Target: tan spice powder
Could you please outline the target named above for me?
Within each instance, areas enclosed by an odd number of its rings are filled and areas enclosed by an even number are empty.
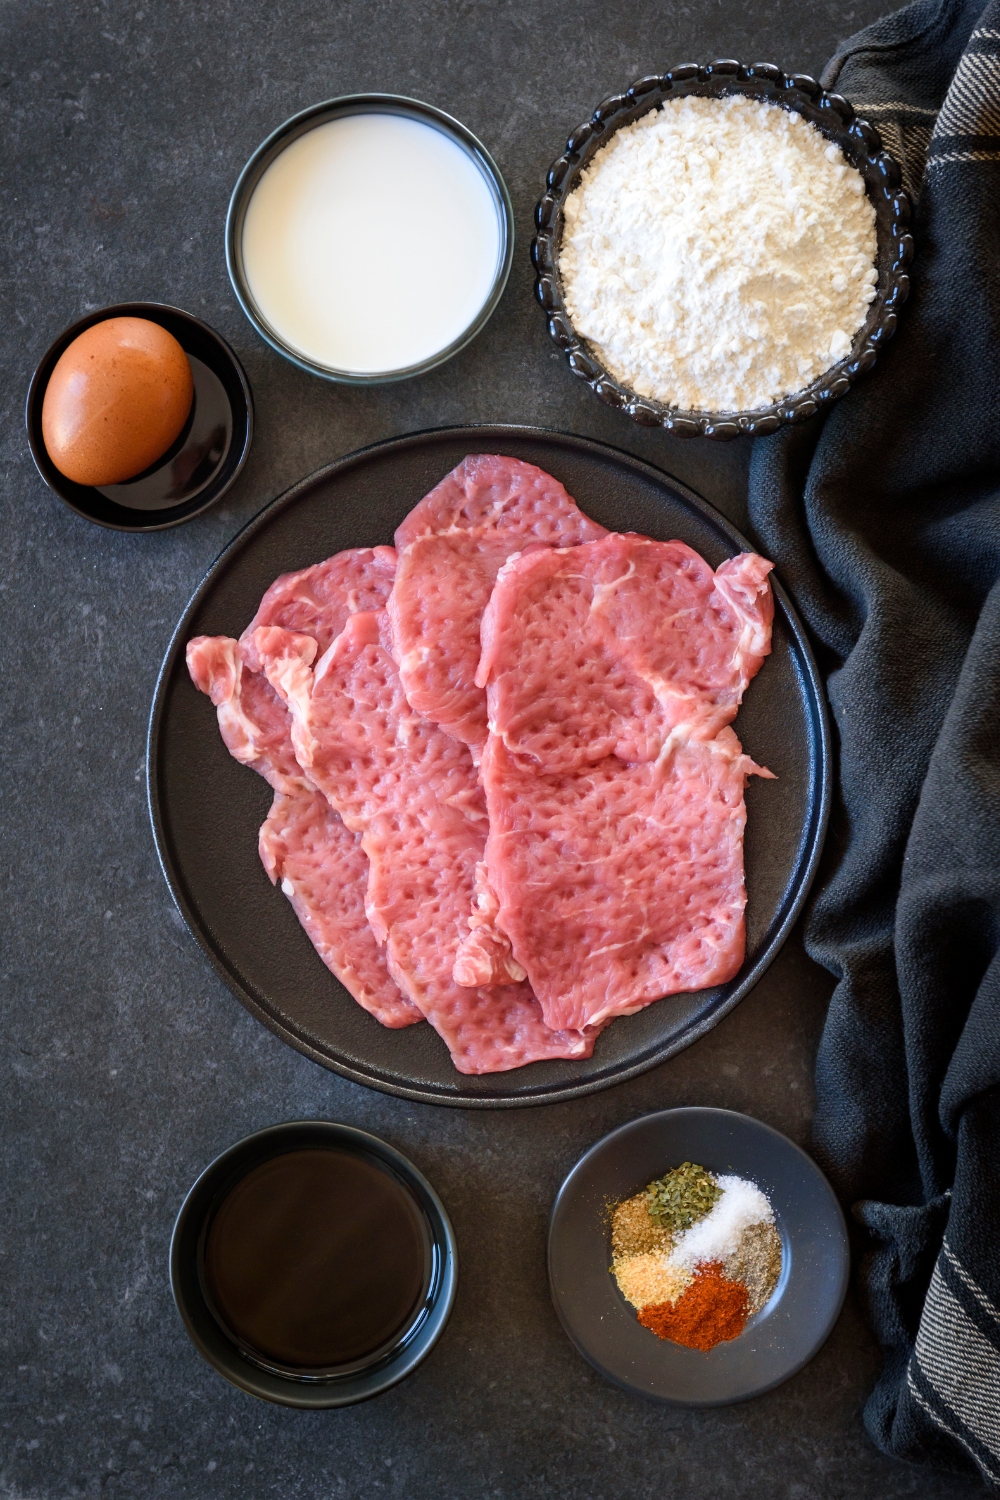
[[[616,1261],[613,1268],[619,1288],[626,1300],[639,1310],[650,1304],[673,1304],[693,1280],[693,1275],[689,1270],[669,1264],[662,1252],[648,1252]]]
[[[670,1231],[654,1222],[648,1211],[648,1195],[644,1192],[617,1204],[612,1218],[611,1231],[613,1259],[612,1269],[623,1296],[637,1309],[651,1303],[673,1302],[691,1281],[691,1272],[667,1264],[673,1241]]]
[[[656,1250],[668,1255],[673,1243],[670,1231],[656,1224],[649,1215],[647,1195],[643,1192],[618,1204],[612,1217],[611,1234],[613,1258],[617,1261]]]
[[[751,1317],[765,1306],[776,1286],[781,1272],[782,1260],[781,1241],[774,1224],[762,1222],[744,1230],[736,1250],[724,1263],[724,1274],[729,1280],[742,1282],[747,1287],[748,1301],[748,1313]]]

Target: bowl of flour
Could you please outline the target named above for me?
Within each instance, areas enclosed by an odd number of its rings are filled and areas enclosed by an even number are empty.
[[[884,151],[877,133],[847,102],[804,75],[785,75],[775,66],[724,61],[645,78],[604,102],[569,138],[566,150],[548,172],[547,191],[536,209],[536,294],[573,372],[588,382],[598,396],[642,424],[721,439],[772,432],[785,422],[805,420],[849,390],[854,380],[875,363],[880,345],[895,331],[898,310],[909,292],[910,206],[897,163]]]

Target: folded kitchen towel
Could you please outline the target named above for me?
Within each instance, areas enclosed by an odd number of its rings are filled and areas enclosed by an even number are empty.
[[[838,735],[838,795],[823,873],[805,930],[808,950],[837,977],[817,1062],[816,1150],[865,1234],[860,1290],[886,1357],[864,1417],[881,1448],[911,1461],[975,1470],[1000,1488],[1000,0],[918,0],[843,44],[823,77],[881,131],[916,199],[911,298],[875,370],[825,416],[754,443],[749,504],[757,541],[790,586],[817,640]]]

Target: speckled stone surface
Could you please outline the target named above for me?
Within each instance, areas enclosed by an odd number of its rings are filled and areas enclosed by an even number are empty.
[[[531,294],[530,223],[543,174],[566,134],[600,99],[640,74],[693,58],[762,56],[792,70],[819,70],[837,40],[876,16],[882,0],[652,5],[615,0],[426,0],[402,7],[379,0],[131,0],[6,0],[0,83],[3,173],[2,461],[3,935],[0,1497],[10,1500],[95,1496],[444,1500],[676,1496],[680,1500],[887,1500],[975,1494],[977,1484],[887,1462],[864,1436],[859,1412],[878,1360],[853,1301],[818,1359],[781,1389],[744,1407],[693,1413],[642,1403],[605,1384],[565,1341],[548,1300],[543,1254],[546,1213],[563,1174],[601,1133],[649,1109],[696,1102],[742,1109],[807,1142],[811,1065],[829,984],[793,940],[755,992],[714,1033],[657,1072],[587,1100],[541,1110],[469,1113],[407,1104],[343,1082],[289,1050],[252,1020],[222,986],[172,908],[154,856],[145,807],[143,741],[155,673],[178,613],[223,543],[274,494],[335,456],[386,436],[449,423],[508,420],[571,429],[627,447],[686,481],[741,523],[747,450],[644,433],[596,402],[553,351]],[[422,97],[458,116],[488,143],[513,192],[519,240],[509,289],[484,336],[452,363],[418,382],[361,392],[328,386],[285,363],[254,336],[228,287],[221,236],[229,191],[248,154],[288,114],[335,93],[383,89]],[[329,1116],[373,1130],[410,1154],[438,1187],[454,1219],[463,1258],[456,1310],[440,1346],[413,1378],[380,1400],[342,1412],[309,1415],[263,1405],[227,1386],[195,1354],[172,1305],[166,1269],[170,1227],[188,1184],[217,1152],[253,1128],[299,1116]],[[89,309],[131,298],[171,301],[209,320],[238,348],[256,392],[258,429],[248,466],[223,505],[178,531],[137,539],[100,530],[68,513],[39,480],[26,449],[21,407],[33,364],[59,329]],[[400,233],[389,206],[376,234]]]

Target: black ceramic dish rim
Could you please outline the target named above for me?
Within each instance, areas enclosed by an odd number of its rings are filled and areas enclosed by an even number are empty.
[[[818,869],[831,812],[833,783],[832,739],[824,688],[805,628],[781,582],[771,573],[772,589],[801,660],[810,691],[818,761],[817,790],[802,843],[808,851],[795,895],[785,906],[768,944],[732,992],[672,1042],[655,1048],[626,1067],[567,1086],[547,1086],[530,1095],[448,1095],[381,1077],[333,1058],[276,1016],[238,979],[202,931],[174,867],[159,805],[160,734],[168,683],[190,635],[190,621],[213,584],[220,565],[268,523],[275,510],[293,505],[301,494],[326,477],[363,463],[374,452],[385,452],[430,437],[460,437],[475,443],[534,437],[613,455],[660,484],[669,484],[740,551],[753,550],[748,540],[714,507],[677,480],[625,450],[575,434],[513,424],[478,424],[427,430],[369,444],[312,473],[264,506],[220,552],[193,593],[167,646],[154,689],[146,738],[146,777],[147,807],[159,864],[170,895],[187,928],[227,988],[251,1014],[277,1036],[316,1063],[363,1086],[420,1103],[467,1109],[514,1109],[559,1103],[593,1094],[639,1076],[657,1067],[707,1034],[747,996],[777,957],[802,911]]]
[[[563,1179],[550,1210],[546,1234],[546,1261],[551,1301],[561,1327],[573,1346],[601,1376],[619,1388],[656,1404],[692,1409],[702,1409],[740,1404],[766,1394],[784,1384],[810,1363],[829,1338],[842,1312],[850,1281],[850,1236],[842,1207],[829,1181],[809,1153],[782,1132],[755,1117],[740,1112],[712,1106],[689,1105],[653,1112],[625,1122],[596,1141],[577,1161]],[[822,1180],[841,1230],[845,1250],[835,1294],[831,1299],[827,1318],[807,1351],[779,1376],[743,1394],[712,1400],[683,1400],[640,1391],[620,1379],[592,1356],[580,1343],[568,1324],[555,1289],[551,1248],[554,1223],[561,1203],[594,1158],[633,1131],[652,1122],[675,1119],[681,1116],[702,1118],[709,1116],[731,1122],[734,1129],[745,1129],[747,1125],[778,1142],[807,1165],[808,1169]]]
[[[515,229],[512,201],[503,176],[485,145],[461,122],[431,104],[402,95],[383,93],[362,93],[333,97],[295,114],[274,130],[251,155],[238,179],[230,199],[225,228],[225,248],[227,267],[235,295],[255,331],[278,353],[304,371],[337,384],[364,386],[392,384],[429,372],[454,357],[477,337],[494,313],[507,284],[513,261]],[[362,113],[390,113],[428,123],[455,139],[476,162],[496,196],[504,245],[490,292],[473,321],[454,341],[427,359],[405,368],[383,372],[353,372],[317,364],[286,343],[258,309],[244,272],[242,252],[242,231],[248,205],[264,172],[291,142],[327,121]]]
[[[849,391],[858,377],[872,368],[883,345],[896,331],[898,311],[910,293],[908,267],[915,249],[909,226],[912,206],[897,161],[884,149],[879,134],[842,96],[827,91],[809,74],[784,74],[776,65],[723,59],[704,64],[683,64],[663,74],[643,76],[622,93],[609,96],[568,137],[565,151],[548,169],[545,192],[535,208],[536,235],[531,246],[536,298],[546,315],[550,336],[565,356],[572,372],[586,382],[600,399],[644,426],[661,427],[683,438],[701,436],[718,440],[771,434],[786,424],[805,421]],[[733,413],[684,410],[639,395],[606,371],[592,346],[574,330],[564,297],[557,263],[565,200],[578,184],[581,173],[614,132],[670,98],[691,95],[717,97],[734,92],[800,112],[840,146],[847,145],[863,175],[870,199],[880,193],[891,207],[890,229],[896,252],[886,276],[880,278],[873,310],[854,340],[851,352],[807,387],[765,408]],[[880,251],[884,248],[879,225]]]
[[[245,465],[252,442],[254,426],[254,406],[251,388],[243,366],[228,342],[211,326],[193,314],[169,304],[154,302],[127,302],[112,305],[89,313],[62,331],[50,345],[36,366],[29,385],[25,405],[25,423],[30,451],[37,470],[49,489],[73,512],[89,522],[110,530],[128,533],[144,533],[161,531],[185,524],[217,503],[233,484]],[[245,432],[234,466],[223,484],[216,489],[210,480],[202,495],[194,497],[202,502],[190,510],[184,510],[183,502],[172,508],[183,513],[171,516],[170,512],[136,512],[136,515],[167,515],[167,519],[130,524],[103,519],[86,511],[59,487],[59,477],[34,430],[40,431],[40,408],[51,373],[59,357],[76,337],[99,322],[118,317],[143,317],[159,323],[163,313],[187,323],[215,344],[235,375],[244,397],[245,411],[234,412],[234,430],[241,418],[245,418]]]
[[[242,1391],[271,1403],[303,1409],[325,1409],[356,1404],[382,1394],[411,1374],[431,1352],[443,1332],[452,1311],[457,1289],[458,1267],[457,1243],[449,1216],[434,1188],[406,1156],[378,1137],[355,1127],[323,1119],[285,1121],[250,1134],[223,1151],[203,1170],[186,1194],[172,1230],[169,1257],[171,1288],[177,1310],[196,1349],[215,1371]],[[433,1262],[430,1288],[424,1300],[425,1315],[418,1318],[393,1352],[364,1371],[326,1378],[304,1379],[272,1373],[247,1358],[223,1332],[198,1287],[198,1297],[191,1299],[183,1280],[187,1274],[198,1284],[198,1273],[186,1254],[186,1239],[202,1226],[214,1209],[223,1188],[262,1161],[289,1150],[314,1148],[318,1145],[344,1149],[381,1161],[412,1195],[420,1210],[431,1240]],[[207,1339],[200,1324],[204,1323],[214,1337]]]

